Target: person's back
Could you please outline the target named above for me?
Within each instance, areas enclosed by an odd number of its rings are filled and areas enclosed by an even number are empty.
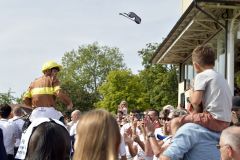
[[[18,147],[20,143],[20,140],[22,132],[23,126],[25,122],[21,117],[22,115],[23,117],[23,112],[21,108],[19,107],[14,107],[12,112],[13,114],[13,118],[9,119],[10,123],[11,121],[15,127],[17,131],[16,135],[17,135],[16,141],[15,144],[14,152],[16,153]]]
[[[214,132],[211,131],[197,124],[191,123],[187,123],[178,129],[175,136],[174,137],[172,142],[168,148],[164,151],[160,158],[160,160],[176,160],[180,159],[189,160],[219,160],[220,158],[220,153],[218,149],[217,150],[216,145],[218,142],[220,137],[220,133]]]
[[[55,86],[56,88],[59,84],[59,82],[58,80],[54,81],[53,80],[50,75],[44,75],[34,80],[29,87],[29,91],[31,94],[31,106],[36,107],[53,107],[57,104],[55,104],[55,100],[54,93],[55,95],[54,88]]]
[[[222,121],[229,122],[231,121],[231,117],[232,99],[232,95],[229,87],[226,81],[223,76],[219,73],[212,69],[208,69],[196,75],[194,86],[194,90],[202,90],[203,92],[203,96],[202,101],[203,111],[208,111],[214,118]]]
[[[2,129],[4,138],[3,141],[4,139],[4,143],[6,150],[7,154],[13,155],[14,153],[15,136],[15,131],[14,127],[12,123],[7,121],[8,120],[2,119],[0,121],[0,128]]]
[[[215,54],[214,49],[207,45],[200,45],[194,49],[192,55],[192,59],[195,71],[198,72],[194,80],[194,89],[190,97],[190,101],[194,109],[198,108],[201,103],[203,108],[203,113],[198,114],[193,118],[194,122],[201,121],[197,124],[199,124],[205,127],[214,131],[221,131],[225,128],[228,127],[231,121],[232,94],[228,85],[226,81],[222,75],[213,70],[215,63]]]
[[[14,155],[14,146],[16,138],[18,138],[16,134],[17,131],[14,125],[10,122],[8,120],[10,116],[11,111],[11,107],[7,104],[1,104],[0,107],[0,129],[2,129],[3,134],[3,138],[4,144],[8,158],[10,160],[12,160]]]
[[[194,80],[194,86],[193,90],[191,90],[189,99],[193,113],[189,115],[181,117],[177,119],[174,119],[171,125],[174,134],[177,129],[183,124],[191,122],[194,123],[199,124],[213,131],[220,132],[229,126],[231,121],[232,96],[230,89],[226,81],[222,75],[213,70],[215,63],[215,52],[210,46],[206,45],[200,45],[193,50],[192,57],[193,65],[195,70],[197,74]],[[202,110],[203,108],[203,112],[199,112]]]
[[[47,118],[62,119],[63,117],[62,113],[61,113],[55,109],[56,103],[56,97],[66,105],[68,109],[71,109],[73,105],[71,100],[62,90],[60,86],[60,82],[57,78],[57,73],[61,70],[62,66],[53,61],[49,61],[44,64],[42,68],[43,76],[37,79],[31,83],[28,89],[25,93],[23,97],[23,102],[28,106],[35,108],[32,112],[29,118],[31,122],[32,121],[37,118],[45,117]]]

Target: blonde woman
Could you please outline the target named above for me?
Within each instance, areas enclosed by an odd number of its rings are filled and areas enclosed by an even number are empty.
[[[104,110],[92,110],[92,111],[85,113],[79,120],[77,127],[76,141],[74,145],[75,152],[74,155],[73,159],[76,160],[116,160],[118,155],[118,150],[120,143],[121,139],[118,125],[114,117],[108,112]]]

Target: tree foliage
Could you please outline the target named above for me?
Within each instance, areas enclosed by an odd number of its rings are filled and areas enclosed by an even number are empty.
[[[152,65],[150,61],[156,50],[158,46],[158,43],[148,43],[147,45],[146,43],[146,48],[141,49],[143,50],[138,51],[139,56],[143,57],[142,58],[142,65],[146,68],[150,67]]]
[[[159,110],[164,106],[168,104],[174,105],[174,107],[177,103],[178,92],[177,88],[178,90],[177,84],[178,86],[176,70],[175,66],[166,66],[158,64],[154,65],[151,65],[153,66],[146,68],[138,74],[140,75],[141,81],[145,87],[145,92],[144,90],[145,95],[144,99],[144,103],[149,104],[147,105],[152,107],[150,108],[154,108]]]
[[[103,98],[97,105],[97,106],[101,108],[105,108],[111,111],[116,111],[119,103],[123,100],[127,100],[129,107],[130,110],[134,108],[137,109],[141,109],[143,108],[141,104],[140,100],[142,96],[144,86],[140,83],[140,79],[138,75],[134,75],[131,71],[127,70],[114,70],[116,71],[111,71],[108,75],[105,82],[99,87],[99,91]]]
[[[99,99],[98,87],[102,84],[108,74],[111,70],[124,69],[126,68],[123,62],[123,56],[120,52],[118,48],[112,48],[105,46],[99,46],[96,42],[92,44],[80,46],[77,50],[73,50],[65,53],[62,59],[63,71],[60,75],[60,79],[62,84],[62,88],[68,91],[73,101],[75,107],[82,110],[88,110],[94,107],[94,103],[96,103]]]
[[[143,60],[142,64],[143,64],[145,68],[139,74],[135,75],[131,73],[131,71],[126,70],[122,70],[114,71],[110,72],[105,82],[100,86],[99,91],[103,98],[98,104],[98,107],[103,107],[108,109],[111,111],[116,111],[117,107],[121,100],[126,100],[129,104],[129,110],[136,109],[144,110],[150,108],[154,108],[160,110],[163,106],[168,104],[175,105],[177,104],[177,90],[178,86],[177,77],[177,68],[172,65],[151,64],[150,60],[156,49],[158,44],[147,44],[146,48],[139,51],[139,55],[141,56]]]
[[[0,104],[10,104],[14,103],[17,99],[13,96],[12,95],[13,92],[9,89],[7,93],[0,93]]]
[[[140,54],[138,55],[142,57],[142,64],[144,65],[145,69],[139,73],[139,75],[141,79],[141,81],[145,87],[145,96],[144,101],[150,106],[157,109],[161,109],[163,106],[168,104],[175,105],[177,104],[178,92],[177,87],[178,89],[177,70],[176,66],[172,65],[155,64],[151,64],[150,60],[156,51],[157,47],[160,44],[155,43],[151,44],[152,43],[148,43],[145,48],[138,52]]]

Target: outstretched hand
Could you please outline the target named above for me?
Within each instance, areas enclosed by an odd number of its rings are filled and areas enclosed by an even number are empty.
[[[148,116],[146,117],[145,117],[144,121],[144,125],[147,133],[151,132],[154,133],[154,127],[152,122]]]

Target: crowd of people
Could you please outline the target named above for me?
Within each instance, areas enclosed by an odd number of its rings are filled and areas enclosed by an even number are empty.
[[[26,117],[22,109],[18,107],[12,108],[7,104],[0,104],[0,160],[7,160],[21,159],[32,160],[114,160],[118,159],[123,160],[217,160],[240,160],[240,97],[232,95],[227,83],[223,77],[213,69],[215,60],[215,54],[211,47],[207,45],[203,45],[197,47],[193,52],[192,57],[193,65],[197,74],[194,80],[193,86],[190,89],[190,93],[186,107],[174,107],[170,105],[163,106],[161,111],[151,108],[144,111],[135,110],[135,109],[130,110],[127,101],[123,100],[116,108],[116,115],[105,110],[97,109],[83,113],[79,110],[74,110],[71,114],[71,121],[66,123],[61,112],[57,111],[55,107],[57,98],[61,99],[66,105],[68,109],[72,109],[73,104],[69,97],[64,93],[57,78],[57,73],[61,70],[61,66],[55,62],[51,61],[43,65],[43,76],[32,82],[24,96],[24,103],[34,108],[32,113]]]

